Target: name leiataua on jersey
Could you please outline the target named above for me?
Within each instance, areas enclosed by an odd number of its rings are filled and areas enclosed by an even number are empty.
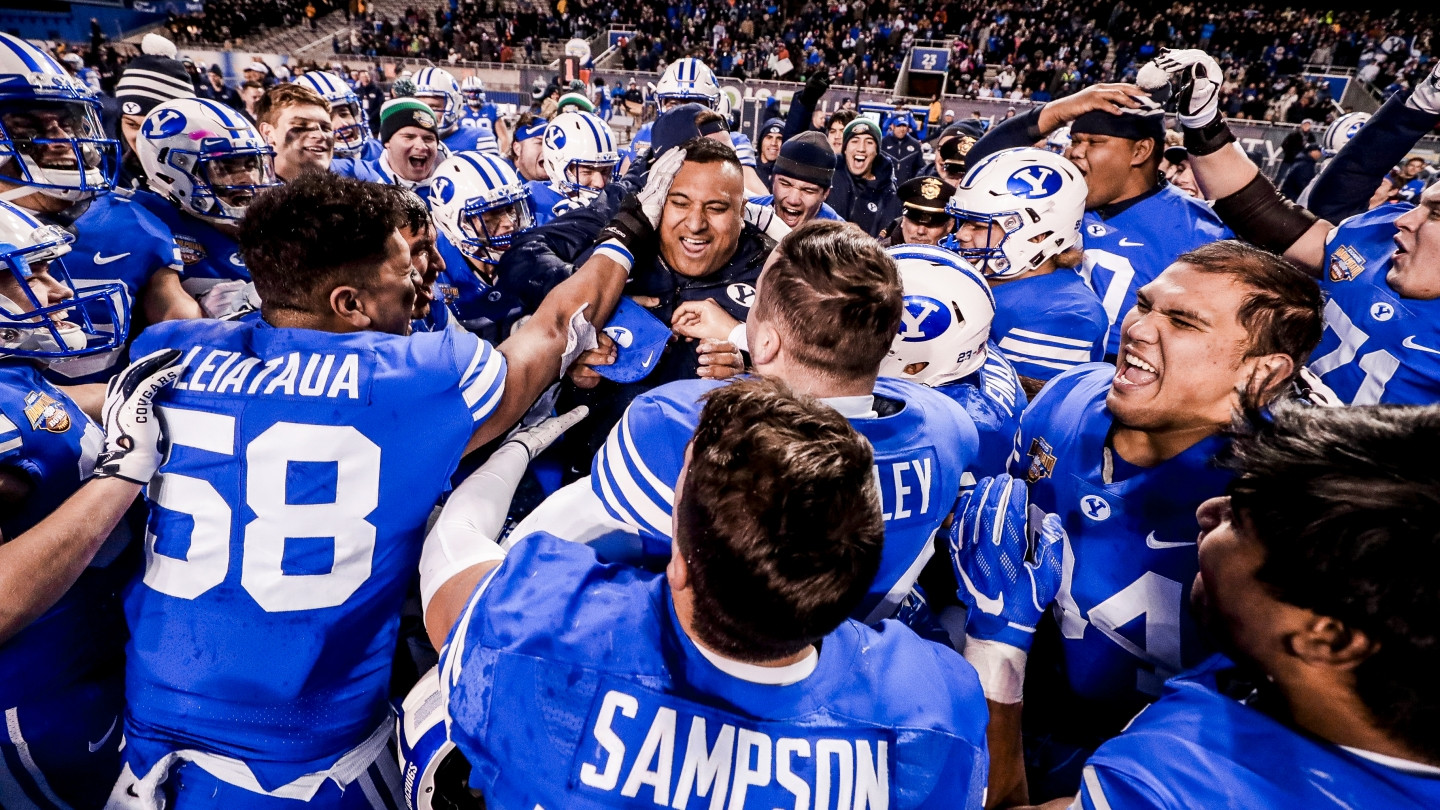
[[[405,337],[371,332],[344,334],[271,327],[264,322],[182,321],[153,325],[135,340],[137,354],[173,347],[190,359],[189,371],[156,399],[169,442],[166,458],[146,495],[150,508],[144,578],[126,593],[125,612],[133,637],[127,656],[126,762],[136,776],[148,775],[178,749],[194,749],[243,763],[267,791],[325,769],[376,732],[389,711],[385,700],[401,602],[418,563],[426,518],[444,490],[473,431],[489,417],[504,391],[504,357],[470,333],[454,329]],[[415,442],[414,419],[423,420],[425,441]],[[212,650],[200,661],[185,651]]]
[[[1321,283],[1327,295],[1324,313],[1325,329],[1320,345],[1312,352],[1309,367],[1342,401],[1354,405],[1381,404],[1430,404],[1440,399],[1440,301],[1403,298],[1390,287],[1386,277],[1393,263],[1395,220],[1413,207],[1406,204],[1385,205],[1346,220],[1329,234]]]

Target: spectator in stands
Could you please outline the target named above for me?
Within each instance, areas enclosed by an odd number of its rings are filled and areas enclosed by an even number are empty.
[[[222,72],[218,66],[212,66],[205,74],[206,85],[201,89],[199,96],[220,102],[237,111],[245,111],[245,105],[238,92],[227,85]]]
[[[238,92],[243,105],[239,110],[253,123],[257,122],[256,114],[257,106],[265,92],[261,82],[248,80],[242,83]]]
[[[874,236],[900,213],[900,204],[895,192],[894,163],[880,151],[881,135],[879,127],[868,118],[857,117],[844,128],[842,135],[841,153],[836,156],[837,170],[828,203],[840,216]]]
[[[913,115],[908,109],[900,108],[895,111],[890,120],[889,134],[882,139],[880,146],[881,151],[888,156],[895,166],[895,182],[902,183],[918,174],[922,168],[923,154],[920,141],[911,134],[914,123]]]
[[[859,115],[855,109],[842,109],[833,114],[826,120],[825,127],[827,139],[836,155],[840,155],[845,127]]]
[[[372,71],[368,69],[364,69],[355,72],[355,92],[362,102],[370,129],[374,131],[378,129],[380,109],[385,100],[384,91],[374,82]]]
[[[1295,159],[1292,166],[1279,187],[1280,193],[1288,199],[1294,201],[1298,200],[1300,195],[1314,178],[1317,172],[1317,166],[1322,156],[1322,150],[1319,144],[1312,142],[1306,146],[1304,151]]]
[[[1313,130],[1314,123],[1312,119],[1306,118],[1301,121],[1298,129],[1288,133],[1281,143],[1282,162],[1277,173],[1276,180],[1277,184],[1282,183],[1301,154],[1308,152],[1310,146],[1317,143],[1317,138]]]
[[[314,170],[327,171],[333,158],[334,136],[329,105],[325,99],[306,87],[288,83],[275,86],[265,93],[257,103],[255,114],[260,134],[275,151],[275,172],[282,181],[292,182],[304,171]]]

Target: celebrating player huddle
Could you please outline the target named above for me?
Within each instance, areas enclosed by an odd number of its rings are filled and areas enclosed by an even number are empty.
[[[106,133],[105,99],[41,46],[0,33],[0,767],[0,808],[203,808],[945,808],[1440,807],[1440,586],[1440,479],[1429,460],[1440,433],[1440,190],[1369,208],[1379,182],[1440,119],[1440,70],[1364,119],[1340,118],[1325,137],[1330,159],[1294,204],[1239,149],[1217,102],[1227,73],[1203,50],[1161,50],[1131,84],[1098,84],[990,126],[946,128],[927,166],[905,109],[886,124],[835,114],[836,144],[809,126],[828,85],[813,81],[751,141],[739,133],[717,75],[699,58],[675,60],[656,81],[657,116],[624,145],[582,87],[512,119],[479,79],[431,66],[399,79],[373,113],[342,72],[307,71],[243,109],[191,93],[152,39],[118,84],[121,138]],[[1209,203],[1164,178],[1181,162]],[[1166,148],[1167,114],[1178,122],[1183,155]]]

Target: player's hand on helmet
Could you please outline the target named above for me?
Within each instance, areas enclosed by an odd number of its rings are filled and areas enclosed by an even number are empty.
[[[514,443],[524,448],[532,462],[542,452],[551,445],[567,430],[579,422],[588,415],[589,409],[582,405],[562,414],[544,419],[533,425],[518,427],[507,436],[504,443]]]
[[[671,186],[685,159],[684,150],[675,146],[659,157],[649,168],[645,186],[637,195],[643,211],[652,228],[658,228],[663,208]]]
[[[960,588],[958,595],[968,608],[967,637],[996,642],[1027,652],[1039,623],[1060,588],[1064,532],[1058,515],[1046,514],[1039,525],[1028,531],[1028,492],[1025,482],[1005,475],[981,480],[972,491],[962,494],[957,511],[959,517],[950,528],[949,545],[951,558]]]
[[[1162,49],[1159,56],[1140,70],[1142,74],[1150,73],[1151,65],[1164,71],[1176,86],[1176,112],[1183,126],[1192,129],[1201,129],[1215,120],[1219,115],[1218,106],[1220,91],[1224,81],[1224,74],[1218,63],[1205,51],[1197,49]]]
[[[577,388],[588,389],[596,387],[604,378],[594,370],[594,366],[612,365],[616,360],[619,352],[612,338],[602,331],[595,334],[597,346],[580,354],[567,373],[568,378]]]
[[[712,299],[708,298],[696,301],[684,301],[676,307],[672,316],[672,328],[675,333],[683,337],[697,339],[729,340],[734,330],[741,322],[734,318]]]
[[[153,403],[154,397],[166,386],[174,382],[184,370],[179,350],[167,349],[152,353],[135,361],[109,381],[102,412],[105,435],[103,451],[96,460],[95,478],[119,478],[142,485],[147,484],[154,475],[163,457],[163,426]]]
[[[706,379],[725,379],[743,373],[745,369],[743,355],[734,344],[726,340],[705,339],[700,341],[697,347],[699,365],[697,376]]]

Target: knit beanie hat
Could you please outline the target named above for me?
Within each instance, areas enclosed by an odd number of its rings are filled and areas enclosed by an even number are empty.
[[[142,44],[142,55],[130,60],[121,74],[115,89],[115,98],[119,103],[123,115],[147,115],[153,108],[166,101],[195,97],[195,88],[182,63],[174,58],[176,52],[173,43],[157,35],[151,34],[146,36]]]
[[[401,98],[388,101],[381,108],[380,140],[383,145],[399,130],[406,127],[416,127],[427,131],[438,136],[437,121],[434,111],[425,103],[414,98]]]
[[[842,152],[854,136],[858,134],[868,134],[875,140],[877,150],[883,138],[879,127],[876,123],[865,117],[858,117],[845,126],[842,135]]]
[[[831,187],[836,163],[834,154],[825,136],[818,132],[810,131],[802,133],[787,141],[781,146],[780,153],[774,164],[773,174],[790,177],[827,188]]]
[[[568,92],[560,97],[557,104],[557,111],[565,111],[567,106],[573,105],[583,111],[593,113],[595,108],[592,103],[583,93],[577,92]]]

